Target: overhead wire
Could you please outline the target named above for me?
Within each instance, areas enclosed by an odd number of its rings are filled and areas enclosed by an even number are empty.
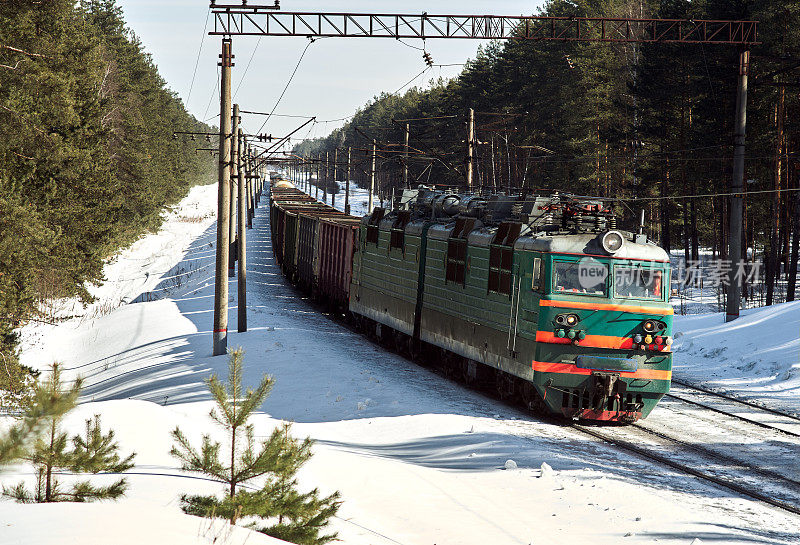
[[[187,106],[191,97],[199,65],[199,63],[203,46],[206,35],[206,32],[211,12],[210,9],[207,13],[206,19],[196,60],[192,77],[186,101]]]
[[[412,83],[418,78],[428,71],[431,67],[430,66],[426,66],[426,68],[421,72],[415,76],[410,80],[402,86],[392,93],[392,95],[396,95],[397,94],[405,88]]]
[[[311,44],[316,40],[310,39],[303,51],[287,83],[278,99],[273,107],[271,112],[266,118],[259,129],[255,132],[257,133],[261,132],[272,115],[277,108],[289,87],[303,59]]]
[[[244,81],[250,66],[256,53],[261,41],[263,36],[259,36],[255,46],[253,50],[243,73],[235,90],[233,94],[234,100]]]
[[[215,85],[208,103],[203,115],[204,119],[208,114],[208,112],[214,99],[217,95],[217,91],[219,87],[220,75],[220,70],[217,66],[217,77],[215,83]],[[216,117],[220,114],[218,114],[213,117]]]

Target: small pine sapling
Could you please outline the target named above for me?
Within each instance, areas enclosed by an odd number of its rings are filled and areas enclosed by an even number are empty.
[[[175,441],[170,453],[181,461],[184,470],[202,473],[226,485],[223,498],[215,496],[182,496],[182,508],[186,513],[204,517],[225,518],[233,524],[243,519],[248,521],[247,526],[260,532],[303,545],[321,545],[336,539],[336,534],[321,535],[329,520],[338,510],[340,504],[338,492],[322,498],[317,489],[304,493],[297,491],[296,473],[311,456],[311,439],[299,441],[290,436],[290,427],[287,423],[276,429],[257,448],[252,425],[248,423],[251,415],[267,398],[275,382],[268,374],[264,376],[256,389],[242,392],[243,349],[239,348],[229,354],[228,380],[223,384],[215,374],[206,380],[206,384],[216,405],[209,415],[226,433],[225,452],[221,444],[204,435],[198,451],[177,427],[172,434]],[[260,489],[247,483],[257,478],[263,479]],[[268,520],[271,524],[264,525],[254,521]]]
[[[25,456],[28,452],[31,444],[51,419],[60,418],[75,407],[82,383],[78,378],[71,389],[65,391],[55,390],[45,387],[34,387],[32,394],[32,400],[18,423],[0,437],[0,466],[10,463]],[[52,367],[57,373],[57,365]]]
[[[87,480],[75,481],[65,488],[55,474],[64,471],[75,473],[120,473],[132,468],[135,453],[121,460],[118,453],[119,447],[113,439],[113,430],[103,435],[99,416],[86,421],[86,433],[84,437],[77,435],[69,439],[67,433],[61,430],[60,425],[67,411],[75,405],[82,384],[79,378],[70,389],[64,390],[58,366],[54,365],[48,381],[44,384],[37,385],[34,403],[31,410],[36,412],[41,400],[63,399],[72,401],[61,405],[63,410],[44,416],[44,432],[39,434],[30,450],[21,458],[33,464],[37,479],[35,491],[29,492],[23,482],[11,488],[3,487],[3,494],[20,502],[33,503],[69,501],[80,502],[108,499],[116,499],[122,496],[127,488],[126,478],[122,478],[107,486],[96,486]]]

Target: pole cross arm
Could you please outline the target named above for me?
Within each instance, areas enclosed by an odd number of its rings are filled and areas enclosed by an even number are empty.
[[[212,4],[211,11],[214,17],[214,25],[209,35],[238,36],[250,35],[259,36],[350,37],[425,39],[448,38],[475,39],[509,39],[543,41],[618,42],[648,42],[702,44],[730,44],[751,45],[757,43],[758,21],[670,19],[645,19],[623,18],[470,15],[391,14],[288,12],[275,11],[274,6],[239,5],[226,7]]]

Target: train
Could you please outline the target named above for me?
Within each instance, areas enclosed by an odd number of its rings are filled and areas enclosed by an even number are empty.
[[[463,194],[422,186],[401,191],[389,209],[378,207],[362,218],[347,215],[282,181],[270,187],[270,223],[273,254],[284,275],[297,287],[348,320],[373,339],[417,361],[432,363],[450,376],[468,385],[493,388],[502,399],[516,399],[535,412],[576,420],[631,423],[647,416],[670,388],[672,367],[672,308],[669,302],[670,262],[668,254],[643,234],[618,229],[616,216],[606,201],[556,192],[545,195],[497,194]]]

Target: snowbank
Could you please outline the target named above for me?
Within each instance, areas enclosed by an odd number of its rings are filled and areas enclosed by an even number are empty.
[[[800,413],[800,301],[743,311],[741,317],[729,323],[724,323],[724,313],[692,316],[675,316],[674,328],[675,336],[674,378],[700,384],[784,411]]]
[[[283,421],[294,421],[294,435],[316,438],[315,455],[301,473],[301,484],[327,492],[341,490],[344,503],[333,526],[346,544],[509,544],[590,542],[594,544],[651,543],[688,544],[695,538],[720,543],[795,543],[800,540],[795,519],[572,433],[568,428],[528,419],[524,414],[453,383],[376,346],[321,314],[286,284],[272,258],[267,211],[263,201],[248,236],[248,333],[236,333],[236,280],[231,281],[229,345],[246,349],[244,384],[254,385],[264,372],[276,376],[274,392],[254,419],[257,436],[264,436]],[[213,262],[215,229],[211,216],[217,195],[213,185],[194,191],[185,205],[200,221],[181,221],[181,207],[158,234],[147,237],[122,254],[107,270],[110,282],[98,291],[102,310],[53,326],[32,325],[25,330],[23,362],[43,368],[54,360],[62,361],[67,377],[85,376],[84,402],[66,424],[77,432],[85,418],[102,413],[104,426],[113,427],[124,451],[138,452],[128,495],[115,504],[29,506],[0,501],[0,544],[127,543],[223,543],[264,543],[265,537],[239,528],[229,538],[203,520],[184,515],[177,504],[180,494],[220,491],[220,485],[180,471],[169,454],[169,432],[178,424],[192,440],[213,430],[207,416],[211,403],[202,381],[211,373],[226,374],[227,358],[211,356],[213,273],[200,267]],[[30,469],[23,465],[7,469],[0,479],[7,484],[31,478]]]

